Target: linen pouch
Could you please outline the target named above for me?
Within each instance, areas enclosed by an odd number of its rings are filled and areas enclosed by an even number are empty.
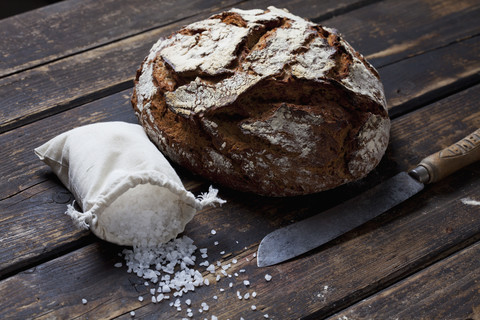
[[[107,241],[121,245],[134,246],[155,246],[173,239],[184,230],[185,226],[193,217],[196,212],[205,206],[226,202],[217,197],[217,190],[210,187],[209,192],[201,195],[197,198],[190,192],[185,189],[180,179],[171,165],[149,139],[140,125],[121,122],[103,122],[79,127],[59,135],[34,150],[37,156],[48,165],[75,197],[83,212],[77,211],[73,204],[68,206],[66,212],[78,227],[91,230],[96,236]]]

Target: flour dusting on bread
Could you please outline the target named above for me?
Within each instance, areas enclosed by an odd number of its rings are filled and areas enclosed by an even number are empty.
[[[316,24],[275,7],[270,7],[266,10],[246,10],[234,9],[214,15],[208,19],[191,24],[155,44],[138,72],[132,103],[139,119],[151,138],[170,159],[207,178],[235,189],[273,196],[286,196],[312,193],[328,189],[363,177],[378,164],[388,144],[390,124],[382,85],[375,69],[334,30]]]

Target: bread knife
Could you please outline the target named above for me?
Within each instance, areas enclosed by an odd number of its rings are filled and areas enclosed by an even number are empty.
[[[474,162],[480,160],[480,128],[454,144],[425,158],[412,170],[408,172],[402,172],[357,196],[331,209],[306,219],[276,230],[266,236],[260,243],[257,254],[257,267],[264,267],[280,263],[289,260],[320,246],[365,223],[413,196],[422,190],[426,184],[433,183]]]

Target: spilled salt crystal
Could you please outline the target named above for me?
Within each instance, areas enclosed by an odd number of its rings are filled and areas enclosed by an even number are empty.
[[[143,296],[139,296],[138,299],[140,302],[143,302],[144,299]]]
[[[83,305],[87,304],[88,301],[84,298],[82,300],[82,304],[85,304]]]
[[[206,268],[208,269],[205,269],[211,273],[215,273],[215,266],[212,264],[211,264]]]
[[[135,315],[135,311],[131,311],[130,314],[131,317],[134,317]]]
[[[116,264],[115,262],[114,267],[119,268],[123,266],[124,265],[120,262],[117,263]]]
[[[470,198],[462,198],[461,201],[463,204],[468,205],[478,206],[480,205],[480,201],[477,201]]]
[[[250,284],[251,283],[247,280],[244,280],[243,283],[245,286],[249,286]]]
[[[216,233],[216,232],[213,228],[211,231],[212,236],[213,235],[217,234]]]
[[[256,310],[256,306],[254,305],[252,305],[251,308],[251,310],[255,311]]]
[[[268,274],[265,275],[265,280],[268,281],[270,281],[272,278],[272,276]]]

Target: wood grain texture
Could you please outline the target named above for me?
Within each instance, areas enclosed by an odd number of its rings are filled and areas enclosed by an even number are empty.
[[[130,103],[130,90],[126,90],[74,109],[44,119],[0,135],[0,157],[5,160],[0,163],[0,200],[6,199],[47,179],[46,171],[47,166],[43,164],[33,152],[34,148],[38,147],[52,138],[66,131],[82,125],[103,121],[111,121],[115,120],[136,123],[137,121]]]
[[[0,80],[0,96],[5,97],[0,106],[0,132],[4,132],[46,116],[66,110],[101,97],[130,87],[136,70],[152,45],[161,36],[165,36],[176,30],[182,25],[207,17],[212,12],[204,12],[191,18],[159,28],[59,60]],[[467,6],[456,6],[442,16],[437,14],[435,4],[419,6],[420,12],[409,10],[413,2],[405,1],[397,3],[392,0],[386,5],[380,4],[384,11],[371,13],[368,6],[325,21],[325,25],[338,28],[358,51],[366,55],[385,50],[382,46],[391,43],[403,42],[407,36],[421,38],[426,31],[431,35],[428,40],[415,42],[409,46],[407,51],[401,50],[391,55],[385,55],[389,63],[412,55],[411,50],[418,54],[444,46],[449,41],[455,41],[460,35],[449,35],[447,40],[443,33],[438,33],[439,27],[451,21],[469,21],[476,17],[477,10],[474,4]],[[439,83],[450,82],[459,83],[460,79],[477,74],[478,62],[475,55],[478,50],[478,41],[472,40],[473,51],[472,56],[475,62],[460,64],[460,68],[434,81],[437,85],[423,87],[419,95],[425,97],[432,90],[437,90]],[[321,7],[302,2],[302,6],[297,6],[298,0],[287,2],[276,0],[262,2],[264,6],[277,5],[287,8],[294,13],[305,13],[305,17],[310,18],[322,15],[332,8],[332,4]],[[405,20],[395,22],[403,25],[402,32],[378,25],[380,17],[394,16],[399,12],[409,13],[396,18]],[[464,36],[473,32],[480,32],[480,24],[476,21],[454,25],[456,32]],[[245,8],[260,5],[259,2],[247,2],[239,7]],[[422,27],[420,31],[417,13],[423,15]],[[385,63],[374,59],[373,62],[378,68]],[[438,67],[441,71],[445,60],[440,60]],[[334,7],[341,8],[345,3],[338,3]],[[455,63],[450,70],[459,65]],[[392,81],[390,77],[381,77]],[[426,24],[425,19],[432,19]],[[304,8],[310,8],[306,13]]]
[[[417,273],[371,297],[331,317],[330,320],[363,319],[400,319],[411,318],[414,314],[416,319],[478,319],[480,314],[480,265],[478,257],[480,253],[480,243],[477,242],[469,247]]]
[[[199,248],[208,248],[210,261],[229,261],[236,256],[239,262],[230,272],[247,271],[233,280],[233,289],[220,294],[220,288],[228,287],[228,278],[201,288],[188,297],[198,305],[203,301],[209,301],[210,309],[206,316],[215,315],[222,319],[252,316],[251,304],[256,304],[257,312],[252,315],[259,318],[266,313],[275,320],[308,317],[318,319],[360,300],[400,279],[421,269],[477,240],[480,234],[480,220],[473,218],[471,208],[461,203],[460,198],[475,197],[480,193],[479,168],[478,162],[439,183],[428,187],[425,191],[379,218],[300,258],[280,265],[259,269],[253,256],[259,241],[267,233],[281,226],[317,213],[329,205],[352,196],[352,187],[340,188],[329,193],[286,199],[269,199],[222,189],[220,194],[229,202],[221,208],[211,208],[201,211],[187,227],[185,234],[193,238]],[[178,317],[180,313],[166,303],[154,304],[144,301],[142,308],[135,296],[141,294],[148,295],[148,288],[140,285],[144,282],[113,267],[114,257],[122,248],[99,243],[90,245],[0,282],[0,291],[5,298],[0,304],[1,316],[7,317],[21,310],[22,315],[52,317],[70,316],[110,318],[135,309],[137,314],[148,319],[160,315],[170,318]],[[392,138],[385,161],[396,170],[403,170],[415,164],[421,157],[455,141],[480,123],[478,103],[480,96],[480,85],[415,112],[396,119],[393,123]],[[256,299],[238,300],[236,290],[243,294],[248,291],[257,291]],[[384,173],[381,166],[374,174],[384,178],[389,175],[389,170]],[[14,285],[23,284],[18,293],[7,295]],[[62,213],[55,210],[47,219],[57,220]],[[12,259],[15,251],[13,247],[1,260]],[[266,282],[263,277],[267,273],[273,276],[272,282]],[[249,279],[251,287],[245,288],[243,279]],[[362,182],[359,189],[369,188],[368,183]],[[19,295],[27,297],[23,303],[18,302]],[[82,297],[91,302],[81,306]],[[215,236],[210,235],[210,229],[218,230]],[[29,219],[25,212],[19,219]],[[221,253],[224,249],[227,255],[223,260]],[[220,298],[215,301],[212,296],[216,295]],[[61,219],[60,223],[71,224]],[[213,241],[220,241],[216,247]]]
[[[480,82],[480,42],[478,37],[454,43],[442,48],[424,53],[380,68],[379,72],[383,83],[391,117],[408,112],[416,107],[424,105]]]
[[[132,1],[117,0],[75,0],[60,2],[56,4],[5,19],[0,21],[0,71],[0,77],[40,65],[100,46],[155,28],[167,25],[197,14],[205,10],[210,11],[217,10],[224,6],[233,5],[239,2],[225,0],[220,2],[211,0],[175,1],[136,0]]]
[[[150,31],[96,47],[35,68],[0,79],[0,96],[4,97],[0,107],[0,133],[33,121],[88,102],[133,86],[133,80],[136,71],[154,43],[161,37],[167,36],[179,29],[184,25],[206,18],[221,8],[214,7],[209,10],[159,28],[154,28]],[[344,7],[353,1],[345,1],[339,2],[331,0],[323,8],[312,4],[314,0],[303,1],[299,8],[309,8],[307,17],[315,17],[329,12],[338,7]],[[297,10],[298,0],[283,1],[275,0],[246,2],[238,7],[249,9],[259,6],[280,5],[287,8],[293,12],[306,13],[302,10]],[[51,30],[51,38],[56,36],[55,30]],[[82,17],[73,20],[81,23]],[[94,34],[89,37],[98,37]]]
[[[0,199],[8,197],[40,181],[37,171],[41,165],[33,154],[31,150],[62,132],[79,125],[99,121],[121,120],[131,122],[137,122],[129,101],[132,90],[128,89],[120,92],[78,108],[53,116],[48,120],[35,123],[6,132],[0,135],[0,143],[3,147],[0,151],[0,156],[11,161],[0,162]],[[479,60],[474,56],[479,47],[476,40],[468,40],[434,51],[408,59],[380,69],[380,74],[383,80],[388,103],[390,116],[394,117],[421,104],[454,92],[462,85],[470,84],[458,84],[471,75],[480,68]]]
[[[349,42],[358,50],[376,67],[381,67],[403,59],[445,46],[458,41],[474,37],[480,35],[480,25],[477,18],[480,13],[480,3],[474,0],[456,1],[426,0],[420,1],[409,0],[405,1],[386,1],[361,8],[349,14],[337,16],[321,23],[332,26],[341,31]]]

